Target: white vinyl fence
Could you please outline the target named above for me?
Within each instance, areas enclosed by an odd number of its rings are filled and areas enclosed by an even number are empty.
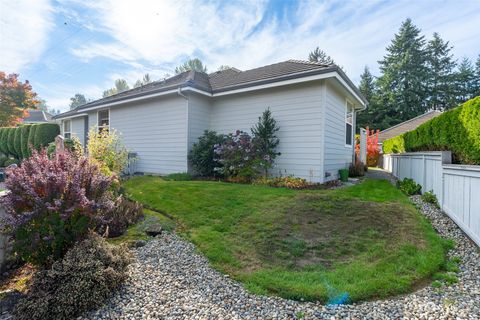
[[[367,162],[367,133],[366,129],[362,128],[360,128],[360,146],[359,159],[362,163],[366,164]]]
[[[441,152],[420,152],[397,154],[388,154],[384,155],[383,169],[390,172],[399,179],[408,178],[413,179],[422,186],[422,192],[429,191],[433,191],[437,197],[443,211],[455,221],[464,231],[468,235],[480,246],[480,166],[455,165],[451,164],[451,153],[447,151]]]

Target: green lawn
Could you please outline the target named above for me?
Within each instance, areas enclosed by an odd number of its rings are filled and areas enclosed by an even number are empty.
[[[403,194],[386,181],[368,180],[356,186],[334,190],[312,190],[300,191],[269,187],[202,181],[166,181],[156,177],[143,176],[133,178],[125,182],[125,188],[129,196],[158,211],[163,212],[174,218],[177,232],[194,243],[209,260],[214,267],[242,282],[251,291],[261,294],[273,294],[288,298],[330,302],[342,295],[348,294],[350,301],[378,298],[409,291],[415,286],[423,283],[445,265],[446,242],[442,240]],[[135,236],[138,225],[129,230],[131,236]]]

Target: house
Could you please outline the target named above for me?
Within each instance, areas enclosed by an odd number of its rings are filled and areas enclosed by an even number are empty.
[[[31,124],[44,123],[53,121],[52,120],[52,115],[49,113],[45,111],[41,110],[26,110],[28,111],[28,115],[27,117],[23,119],[22,123]]]
[[[425,113],[421,115],[401,123],[384,130],[379,133],[378,143],[381,151],[381,146],[385,140],[395,137],[404,133],[415,129],[422,124],[442,114],[442,112],[436,110],[432,110]]]
[[[355,112],[366,108],[366,100],[338,66],[294,60],[289,60],[245,71],[232,68],[207,74],[194,71],[188,71],[163,80],[88,103],[54,117],[61,124],[62,132],[65,137],[77,136],[83,144],[88,140],[87,132],[90,127],[113,128],[121,133],[123,142],[131,152],[137,153],[136,171],[145,173],[166,174],[177,172],[193,172],[188,161],[188,151],[206,129],[226,134],[239,130],[249,132],[265,109],[269,107],[280,128],[278,135],[280,142],[278,150],[282,154],[277,159],[272,174],[292,175],[316,182],[322,182],[337,178],[339,169],[347,168],[352,161],[354,150]]]

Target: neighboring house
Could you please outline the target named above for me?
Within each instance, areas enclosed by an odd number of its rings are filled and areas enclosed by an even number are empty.
[[[206,129],[226,134],[239,130],[249,132],[265,109],[269,107],[280,128],[278,135],[280,142],[278,150],[282,154],[277,159],[271,174],[293,175],[317,182],[324,182],[338,177],[338,170],[350,166],[354,152],[355,112],[366,107],[366,100],[338,66],[291,60],[242,72],[233,68],[208,74],[192,71],[185,72],[162,81],[152,83],[80,106],[75,109],[53,117],[61,123],[62,132],[65,137],[77,136],[84,144],[87,140],[87,132],[90,127],[113,128],[120,132],[127,148],[138,155],[136,171],[145,173],[166,174],[177,172],[192,172],[187,155],[192,146]]]
[[[415,130],[419,126],[424,123],[443,113],[437,110],[427,111],[426,113],[406,121],[391,127],[382,131],[380,131],[379,136],[378,142],[381,151],[381,146],[385,140],[395,137],[409,131]]]
[[[52,120],[52,115],[42,110],[28,110],[28,115],[27,117],[23,119],[22,123],[32,124],[41,123],[51,122]]]

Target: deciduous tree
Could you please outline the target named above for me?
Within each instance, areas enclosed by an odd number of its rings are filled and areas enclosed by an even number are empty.
[[[28,115],[27,109],[35,109],[39,102],[37,99],[37,94],[33,91],[31,86],[28,81],[28,80],[23,83],[18,79],[18,74],[8,74],[0,71],[0,127],[13,126],[19,123],[22,119]]]

